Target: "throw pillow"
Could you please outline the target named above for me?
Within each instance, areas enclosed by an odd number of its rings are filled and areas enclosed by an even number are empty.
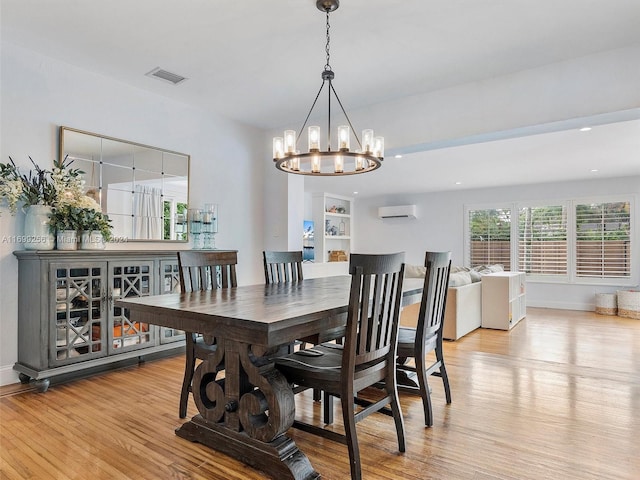
[[[461,271],[459,272],[451,273],[449,277],[449,287],[457,287],[470,284],[472,283],[470,273],[465,271]]]
[[[407,264],[405,266],[405,278],[424,278],[426,273],[426,267]]]

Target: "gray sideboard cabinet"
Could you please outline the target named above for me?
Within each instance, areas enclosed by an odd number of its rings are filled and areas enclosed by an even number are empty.
[[[146,355],[182,348],[184,344],[184,332],[129,320],[127,310],[114,305],[114,299],[168,293],[179,290],[179,278],[176,251],[128,251],[99,250],[55,251],[14,251],[19,263],[18,294],[18,360],[14,367],[19,373],[20,381],[26,383],[33,379],[40,392],[46,392],[52,376],[72,373],[136,357],[141,359]]]

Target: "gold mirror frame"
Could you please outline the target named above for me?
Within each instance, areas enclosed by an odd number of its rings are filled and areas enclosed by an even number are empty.
[[[67,157],[74,161],[70,166],[84,171],[85,192],[100,204],[113,223],[113,237],[115,241],[184,242],[188,241],[186,217],[189,194],[190,155],[62,126],[59,132],[59,154],[61,159]],[[179,215],[184,211],[184,216]]]

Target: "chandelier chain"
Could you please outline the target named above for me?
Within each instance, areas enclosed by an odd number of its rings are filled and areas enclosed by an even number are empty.
[[[330,28],[329,15],[329,11],[327,11],[326,14],[326,44],[325,48],[326,54],[326,64],[324,68],[326,72],[331,70],[330,61]]]

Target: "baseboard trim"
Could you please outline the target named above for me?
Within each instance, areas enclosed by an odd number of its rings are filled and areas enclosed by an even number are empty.
[[[19,383],[18,372],[13,369],[13,365],[7,366],[0,366],[0,386],[11,385],[9,384]]]
[[[527,301],[527,307],[544,308],[567,310],[590,311],[595,311],[595,305],[586,303],[578,303],[556,302],[551,302],[547,301],[543,302],[535,302]]]

